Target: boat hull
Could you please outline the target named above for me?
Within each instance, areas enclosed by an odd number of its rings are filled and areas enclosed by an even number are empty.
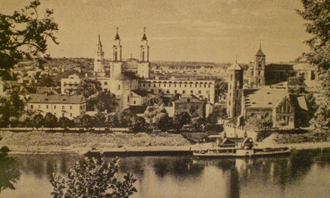
[[[264,151],[246,150],[237,150],[234,152],[227,153],[204,151],[194,152],[193,155],[194,157],[201,158],[227,158],[238,157],[236,158],[243,157],[262,157],[266,156],[283,155],[289,155],[291,152],[291,150],[287,150],[269,151]]]

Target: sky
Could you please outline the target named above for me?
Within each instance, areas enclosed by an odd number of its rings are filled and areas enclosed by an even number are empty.
[[[303,19],[296,13],[295,9],[302,9],[302,3],[298,0],[157,0],[42,0],[39,9],[39,13],[48,8],[55,10],[53,17],[60,27],[56,35],[60,45],[49,43],[48,52],[53,57],[85,57],[94,58],[96,53],[98,34],[100,34],[105,53],[105,58],[111,59],[116,30],[118,26],[122,44],[124,58],[139,58],[139,48],[143,34],[143,28],[146,27],[146,33],[150,48],[150,61],[168,60],[173,61],[204,61],[221,63],[237,61],[241,63],[248,63],[253,60],[260,44],[268,62],[286,62],[294,60],[309,49],[303,42],[312,36],[306,33]],[[32,0],[0,0],[0,12],[6,14],[12,13],[28,4]]]

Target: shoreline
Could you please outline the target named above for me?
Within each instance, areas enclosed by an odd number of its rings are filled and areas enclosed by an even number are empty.
[[[169,155],[169,153],[175,154],[176,153],[181,153],[183,154],[189,152],[206,149],[210,149],[215,148],[214,144],[210,143],[199,143],[194,145],[178,146],[132,146],[111,148],[103,147],[95,147],[91,148],[87,147],[74,147],[74,145],[71,145],[72,148],[55,148],[40,150],[42,149],[35,150],[32,148],[26,151],[11,149],[16,146],[8,146],[10,150],[9,154],[12,155],[56,155],[61,153],[70,154],[70,153],[82,155],[94,153],[101,153],[133,154],[133,153],[137,154],[146,155],[156,153],[162,153],[165,155]],[[330,142],[316,142],[314,143],[306,143],[284,144],[273,144],[259,143],[255,148],[264,148],[271,147],[269,148],[283,147],[287,147],[292,148],[296,150],[304,150],[323,149],[330,148]]]

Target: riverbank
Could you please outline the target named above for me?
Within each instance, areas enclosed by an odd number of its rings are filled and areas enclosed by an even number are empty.
[[[72,152],[75,153],[84,154],[90,151],[99,152],[97,151],[103,152],[104,151],[116,153],[128,153],[133,152],[148,153],[157,152],[166,153],[167,150],[169,153],[182,152],[186,152],[195,150],[208,149],[213,148],[217,145],[211,143],[193,144],[186,138],[179,134],[173,134],[165,132],[150,133],[124,133],[120,132],[106,133],[49,133],[41,131],[36,131],[32,132],[0,132],[0,136],[4,138],[0,142],[0,147],[5,145],[9,147],[11,154],[57,154],[63,152],[68,153]],[[257,143],[257,147],[261,148],[272,147],[285,147],[294,148],[298,150],[326,148],[330,148],[330,142],[318,142],[296,143],[290,143],[280,144],[275,141],[275,135],[272,135],[261,142]]]
[[[180,146],[193,145],[180,134],[172,134],[164,132],[147,134],[149,133],[120,133],[122,132],[104,133],[49,133],[41,131],[35,131],[33,132],[0,132],[0,136],[3,138],[0,142],[0,146],[8,146],[12,154],[53,154],[63,152],[72,152],[83,153],[93,149],[108,149],[115,148],[136,147],[159,146]]]

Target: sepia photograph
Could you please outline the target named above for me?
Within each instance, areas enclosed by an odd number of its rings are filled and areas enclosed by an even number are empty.
[[[0,197],[9,198],[243,198],[327,198],[330,191],[330,0],[0,0]]]

